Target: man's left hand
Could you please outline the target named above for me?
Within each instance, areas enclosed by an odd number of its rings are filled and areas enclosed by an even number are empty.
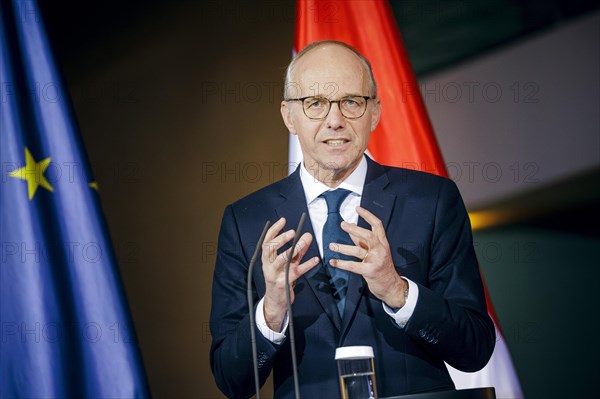
[[[371,230],[360,227],[353,223],[341,222],[341,228],[348,233],[355,246],[335,243],[331,243],[329,247],[332,251],[355,257],[364,260],[360,262],[334,259],[330,260],[332,266],[358,274],[363,276],[371,292],[391,308],[399,308],[405,305],[404,291],[409,283],[402,279],[394,266],[389,245],[382,222],[377,217],[367,210],[361,207],[356,207],[357,213],[371,226]]]

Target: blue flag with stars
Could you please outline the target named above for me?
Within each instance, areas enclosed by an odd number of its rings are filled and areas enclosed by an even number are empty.
[[[31,0],[0,0],[0,164],[1,168],[0,211],[0,398],[65,398],[70,397],[131,398],[148,396],[147,384],[117,266],[99,204],[98,187],[92,176],[66,91],[54,62],[37,5]]]

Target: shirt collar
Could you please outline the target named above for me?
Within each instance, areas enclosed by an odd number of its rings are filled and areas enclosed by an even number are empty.
[[[309,204],[322,194],[327,191],[331,190],[331,188],[319,181],[311,175],[305,167],[303,162],[301,162],[300,178],[303,186],[306,198],[307,204]],[[337,188],[341,188],[346,189],[362,197],[362,193],[367,172],[367,162],[365,157],[363,156],[358,166]]]

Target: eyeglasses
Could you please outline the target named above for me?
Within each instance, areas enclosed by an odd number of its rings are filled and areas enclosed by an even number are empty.
[[[346,119],[356,119],[362,117],[366,110],[368,100],[374,99],[374,97],[366,96],[349,96],[333,101],[323,97],[312,96],[293,99],[287,99],[284,101],[300,101],[302,102],[304,114],[310,119],[315,120],[322,120],[326,118],[329,113],[333,103],[337,103],[341,113]]]

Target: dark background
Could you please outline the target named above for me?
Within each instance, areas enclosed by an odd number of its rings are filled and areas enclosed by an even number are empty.
[[[294,30],[294,1],[115,1],[47,1],[40,5],[57,60],[63,72],[96,178],[127,294],[153,397],[221,398],[209,369],[208,352],[211,338],[208,327],[212,276],[218,231],[223,208],[236,199],[286,175],[288,135],[278,112],[284,70],[291,56]],[[564,278],[567,264],[569,268],[597,266],[598,229],[590,226],[589,220],[598,221],[598,192],[596,188],[574,207],[564,208],[498,228],[477,232],[475,237],[484,274],[527,397],[592,397],[591,385],[600,372],[596,359],[599,353],[595,337],[597,322],[589,292],[594,292],[597,271],[583,289],[574,289]],[[593,1],[430,1],[391,2],[419,79],[583,16],[597,8]],[[597,185],[597,172],[576,187]],[[499,262],[491,249],[513,254]]]

